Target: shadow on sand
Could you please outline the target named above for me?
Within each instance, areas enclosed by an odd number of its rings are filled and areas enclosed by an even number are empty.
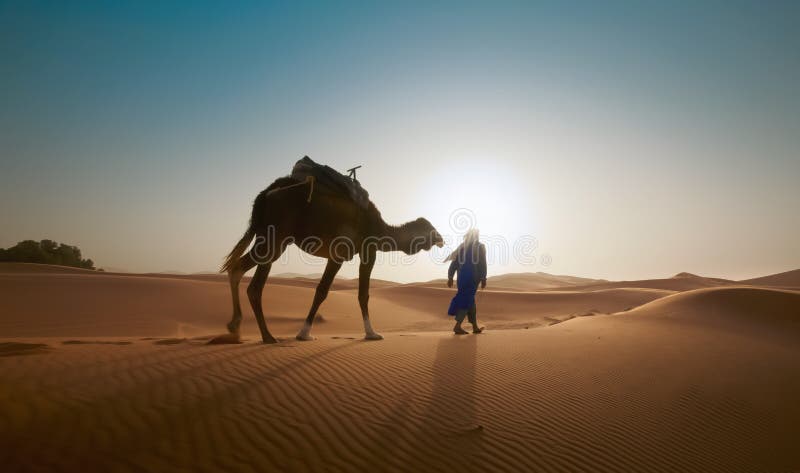
[[[477,336],[454,336],[441,339],[438,344],[433,365],[433,374],[432,399],[425,417],[436,420],[435,429],[445,435],[452,435],[462,437],[480,431],[481,427],[478,422],[476,378],[477,372]]]
[[[414,443],[408,451],[415,452],[403,466],[420,471],[450,469],[454,471],[472,471],[480,462],[475,461],[482,456],[481,448],[485,428],[479,423],[478,408],[477,369],[478,353],[478,336],[453,336],[443,338],[438,342],[432,368],[432,389],[429,401],[421,416],[421,421],[417,426]]]
[[[49,349],[48,345],[39,343],[2,342],[0,345],[0,357],[5,357],[27,355],[46,353]]]

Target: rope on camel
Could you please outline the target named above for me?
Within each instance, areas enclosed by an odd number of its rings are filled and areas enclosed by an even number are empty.
[[[309,193],[307,199],[307,203],[310,203],[312,199],[314,189],[315,177],[311,175],[307,175],[305,181],[274,189],[268,192],[267,195],[273,194],[273,193],[291,188],[308,184],[310,185]]]

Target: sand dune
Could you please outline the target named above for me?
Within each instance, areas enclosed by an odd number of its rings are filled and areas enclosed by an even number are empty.
[[[0,274],[67,274],[84,275],[138,277],[176,279],[227,283],[228,279],[227,274],[211,273],[207,272],[191,274],[170,272],[142,273],[98,271],[63,266],[28,263],[0,263]],[[269,281],[273,284],[315,288],[319,282],[319,277],[309,277],[312,275],[297,275],[293,273],[283,273],[275,276],[270,276]],[[358,278],[336,278],[330,290],[349,290],[358,288]],[[373,278],[370,282],[371,287],[382,287],[398,285],[401,283]],[[244,283],[250,280],[250,276],[243,277]]]
[[[739,281],[739,283],[744,284],[762,286],[767,286],[800,289],[800,269],[789,271],[772,275],[745,280]]]
[[[89,275],[94,274],[114,274],[101,271],[96,271],[87,269],[65,266],[30,263],[16,263],[0,262],[0,273],[9,274],[27,274],[31,273],[40,274],[51,274],[55,273],[64,274],[85,274]]]
[[[124,275],[68,273],[40,274],[0,274],[0,336],[192,336],[206,333],[210,330],[222,330],[231,313],[230,294],[227,282],[168,277],[144,277]],[[265,308],[269,321],[282,333],[296,332],[304,319],[313,298],[313,288],[272,283],[265,288]],[[322,314],[331,314],[326,319],[331,323],[320,324],[319,330],[349,331],[356,332],[361,329],[360,315],[356,318],[358,305],[354,295],[332,292]],[[244,329],[245,334],[257,332],[247,302]],[[245,302],[246,298],[244,284],[240,292]]]
[[[686,272],[682,272],[668,278],[621,281],[611,281],[563,275],[555,275],[543,272],[511,273],[488,277],[488,291],[515,292],[530,292],[544,290],[594,290],[618,288],[641,288],[674,291],[692,290],[705,287],[717,287],[729,285],[748,285],[794,289],[800,288],[800,269],[751,279],[737,281],[720,278],[706,277]],[[0,274],[55,274],[110,275],[134,277],[148,277],[223,282],[227,282],[227,275],[206,272],[189,274],[172,272],[140,273],[97,271],[61,266],[26,263],[0,263]],[[316,288],[321,275],[293,273],[278,273],[269,277],[270,283],[274,284]],[[441,278],[428,281],[402,284],[397,282],[372,278],[370,287],[377,288],[403,286],[441,288],[446,286],[446,279]],[[336,278],[330,290],[352,290],[358,288],[358,278]],[[250,280],[245,276],[244,281]]]
[[[139,275],[100,273],[85,270],[48,272],[39,269],[16,272],[0,269],[0,334],[11,337],[30,336],[161,336],[186,337],[222,330],[231,313],[229,289],[226,279],[214,276]],[[599,291],[532,293],[489,291],[478,294],[481,321],[494,328],[533,327],[547,325],[581,315],[615,312],[632,308],[671,293],[667,291],[636,289],[612,289]],[[455,289],[378,284],[371,291],[371,311],[375,327],[381,330],[439,331],[448,329],[453,322],[445,313]],[[290,336],[296,333],[306,316],[317,281],[275,278],[268,283],[264,292],[264,305],[269,326],[278,336]],[[355,282],[346,280],[337,282],[321,310],[325,321],[314,329],[320,333],[360,333],[362,326]],[[247,301],[244,283],[240,289],[245,315],[242,329],[245,336],[255,336],[258,332]]]
[[[490,287],[505,288],[522,291],[531,291],[550,288],[560,288],[606,282],[605,280],[578,277],[563,275],[555,275],[542,272],[536,272],[534,273],[512,273],[494,276],[487,278],[487,283]]]
[[[182,338],[222,330],[231,313],[228,284],[223,275],[175,275],[107,273],[39,265],[0,264],[0,335],[9,337],[28,336],[166,336]],[[492,290],[480,291],[477,297],[480,319],[491,328],[517,328],[545,326],[578,316],[626,311],[676,292],[703,287],[731,287],[732,282],[694,276],[682,276],[668,279],[627,282],[610,282],[529,292]],[[455,290],[447,288],[397,284],[377,281],[371,292],[372,317],[376,327],[384,331],[445,331],[453,321],[446,316],[446,308]],[[299,278],[273,278],[265,288],[264,303],[268,323],[278,336],[291,336],[298,330],[308,311],[317,281]],[[359,333],[362,328],[356,290],[357,280],[337,280],[329,297],[321,311],[325,322],[316,325],[315,333]],[[257,331],[245,294],[246,280],[240,289],[245,311],[243,334],[255,337]]]
[[[524,273],[511,273],[487,277],[487,286],[490,291],[496,290],[507,291],[533,291],[542,289],[557,288],[564,288],[575,286],[608,282],[604,280],[561,275],[554,275],[542,272],[526,272]],[[406,284],[410,286],[435,287],[437,288],[445,286],[447,281],[445,277],[424,282]]]
[[[480,318],[495,328],[509,328],[532,327],[556,323],[576,316],[618,312],[629,309],[673,293],[671,291],[623,288],[592,291],[510,292],[496,291],[479,291],[476,297]],[[445,314],[450,300],[455,293],[455,289],[406,286],[396,286],[372,290],[372,298],[392,301],[397,304],[414,310],[436,315]],[[423,331],[425,327],[413,327]]]
[[[380,343],[329,337],[311,343],[287,342],[277,345],[210,346],[189,340],[167,346],[141,340],[129,345],[57,345],[53,340],[33,340],[51,345],[43,354],[0,358],[3,377],[0,441],[4,466],[12,471],[131,471],[220,470],[231,471],[747,471],[794,471],[800,464],[794,438],[800,413],[795,401],[800,394],[798,345],[773,344],[769,337],[745,337],[700,326],[668,323],[630,314],[581,318],[539,330],[508,330],[461,338],[443,333],[396,333]]]
[[[771,331],[776,337],[788,337],[796,342],[800,342],[800,292],[783,290],[746,287],[745,286],[701,289],[671,295],[640,306],[628,312],[628,316],[644,316],[650,319],[666,320],[681,324],[707,325],[717,330],[726,330],[752,334]]]
[[[684,291],[712,287],[717,287],[735,284],[735,282],[717,278],[709,278],[688,274],[690,273],[682,273],[670,278],[638,280],[622,281],[613,281],[591,284],[574,286],[570,289],[577,290],[594,290],[620,288],[632,288],[655,289],[670,291]]]
[[[448,332],[452,321],[442,313],[454,291],[439,287],[389,285],[372,290],[371,310],[376,328],[387,338],[380,342],[363,342],[355,289],[332,290],[315,327],[316,342],[293,341],[312,299],[313,284],[278,278],[267,286],[264,299],[270,327],[283,340],[277,345],[258,344],[252,313],[245,307],[245,344],[207,345],[210,336],[220,332],[230,316],[227,284],[215,276],[206,279],[183,275],[128,275],[67,270],[0,267],[0,461],[5,471],[609,471],[800,471],[800,453],[795,447],[800,415],[800,292],[748,286],[689,275],[658,281],[665,288],[607,287],[605,283],[535,291],[488,291],[479,295],[480,318],[489,328],[486,334],[458,337]]]

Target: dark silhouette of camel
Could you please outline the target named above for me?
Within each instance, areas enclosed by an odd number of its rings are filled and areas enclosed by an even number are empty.
[[[357,253],[360,258],[358,299],[363,319],[366,339],[373,340],[383,339],[371,327],[368,308],[370,275],[374,265],[377,251],[402,251],[409,254],[443,245],[443,238],[426,219],[422,218],[397,226],[387,224],[364,190],[355,181],[347,190],[341,187],[353,181],[325,166],[320,166],[306,157],[295,165],[294,175],[279,178],[257,196],[253,204],[249,228],[227,257],[221,271],[228,273],[233,303],[233,316],[227,327],[230,333],[238,336],[242,316],[238,288],[240,280],[246,271],[257,265],[256,271],[247,289],[247,294],[255,315],[264,343],[274,343],[278,341],[269,333],[262,309],[262,292],[273,262],[277,260],[289,244],[295,243],[305,252],[328,260],[303,327],[295,338],[299,340],[312,340],[310,333],[315,316],[343,262],[351,260]],[[302,176],[297,173],[298,167],[310,165],[314,168]],[[255,243],[250,251],[244,252],[255,237]]]

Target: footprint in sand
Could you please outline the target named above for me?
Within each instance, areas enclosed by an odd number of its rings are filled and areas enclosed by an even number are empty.
[[[206,343],[210,345],[221,344],[241,344],[243,341],[238,334],[225,333],[221,335],[210,337]]]
[[[188,338],[166,338],[164,339],[160,339],[155,341],[154,344],[157,345],[175,345],[183,343],[188,342]]]
[[[36,343],[3,342],[2,342],[0,345],[0,357],[15,356],[39,354],[46,353],[49,349],[48,345],[44,344]]]

